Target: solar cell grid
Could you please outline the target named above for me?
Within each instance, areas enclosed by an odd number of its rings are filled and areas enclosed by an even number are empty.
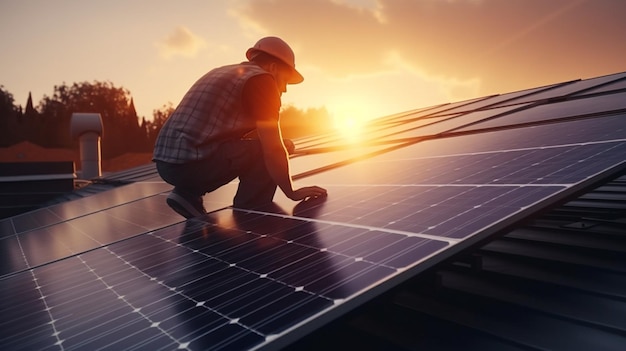
[[[564,190],[566,186],[520,186],[514,185],[488,186],[475,185],[455,186],[446,185],[436,186],[388,186],[379,188],[375,194],[367,185],[362,187],[334,185],[328,187],[332,192],[332,203],[320,205],[316,219],[334,222],[334,221],[380,228],[392,232],[406,233],[415,237],[432,238],[453,238],[457,239],[469,237],[485,229],[485,223],[495,224],[500,220],[505,220],[527,209],[534,204]],[[393,203],[386,203],[386,193],[404,193],[404,199]],[[353,199],[368,197],[368,204],[352,206]]]
[[[508,130],[502,130],[463,135],[463,138],[441,138],[420,142],[417,147],[398,149],[384,157],[390,159],[448,156],[458,154],[463,154],[522,149],[536,149],[566,146],[570,144],[603,143],[607,141],[619,141],[625,138],[625,127],[626,113],[612,115],[602,116],[577,120],[562,121],[558,123],[516,128]]]
[[[177,341],[178,337],[182,338],[192,332],[196,333],[190,343],[196,343],[199,348],[203,342],[210,341],[210,345],[214,346],[225,340],[221,336],[225,329],[242,328],[235,326],[229,327],[229,320],[205,308],[200,308],[190,301],[186,304],[171,304],[169,300],[177,294],[174,290],[160,282],[154,280],[137,266],[111,251],[104,249],[63,261],[67,264],[57,264],[34,270],[33,274],[37,279],[44,300],[54,321],[53,326],[61,335],[70,338],[58,340],[65,348],[80,347],[92,349],[99,347],[145,346],[150,345],[152,341],[159,340],[159,347],[170,345],[184,346],[185,342]],[[238,336],[234,343],[240,343],[248,338],[240,336],[240,330],[229,330],[228,334]],[[202,318],[202,328],[190,329],[187,323],[193,324],[194,318]],[[125,278],[122,282],[111,283],[109,279],[118,279],[119,272],[124,272]],[[153,314],[164,318],[157,323],[153,318]],[[170,338],[169,342],[163,342],[163,336]]]
[[[318,229],[315,223],[305,220],[293,220],[274,237],[238,228],[234,224],[224,229],[213,223],[177,225],[114,244],[4,279],[1,283],[23,289],[22,295],[30,300],[34,291],[39,291],[47,308],[36,308],[32,316],[17,316],[20,304],[5,310],[21,328],[40,328],[42,319],[57,332],[37,334],[27,329],[24,334],[3,335],[3,344],[27,344],[26,335],[34,342],[48,342],[51,334],[57,335],[57,342],[65,348],[130,347],[186,347],[193,349],[228,347],[246,347],[263,342],[264,338],[282,332],[288,327],[355,294],[380,280],[396,273],[398,269],[414,263],[416,255],[427,257],[444,247],[447,243],[395,234],[322,223]],[[243,213],[243,223],[276,222],[277,217],[272,215]],[[295,237],[290,230],[296,230],[298,241],[283,237]],[[334,227],[343,227],[337,232]]]
[[[572,184],[583,179],[575,174],[576,171],[589,172],[603,164],[608,166],[621,160],[620,152],[624,147],[624,140],[594,144],[585,144],[535,149],[516,149],[505,151],[472,153],[447,156],[406,158],[395,160],[387,158],[383,161],[372,160],[356,164],[348,170],[342,169],[333,170],[316,176],[317,181],[332,184],[374,185],[389,184],[398,186],[417,185],[444,185],[467,184],[485,185],[494,184]],[[413,150],[429,147],[428,142],[416,145]],[[586,159],[601,158],[584,165]],[[411,149],[402,150],[402,154],[411,153]],[[360,171],[357,176],[353,173],[356,168]],[[393,157],[394,153],[390,153],[387,157]],[[375,187],[372,192],[379,192]]]
[[[311,181],[327,185],[333,200],[317,209],[316,219],[360,224],[427,235],[461,238],[468,237],[484,229],[482,223],[494,223],[501,219],[506,219],[612,166],[623,163],[623,156],[626,152],[625,132],[618,117],[612,116],[594,120],[576,121],[558,126],[545,126],[527,129],[537,136],[547,129],[555,146],[541,146],[545,141],[524,137],[524,130],[515,130],[508,133],[499,132],[500,138],[490,152],[480,140],[486,135],[467,136],[445,140],[432,140],[356,163],[347,168],[339,168],[314,176]],[[583,135],[596,143],[570,143]],[[555,134],[558,129],[562,134]]]
[[[542,148],[573,143],[587,143],[605,140],[619,140],[624,138],[624,119],[626,115],[619,114],[572,121],[561,124],[538,126],[528,130],[532,137],[526,137],[520,128],[489,133],[467,135],[462,138],[449,139],[445,138],[430,140],[419,144],[424,145],[416,148],[404,148],[392,153],[397,157],[404,157],[411,158],[425,156],[450,155],[461,150],[469,152],[488,152],[492,150],[499,150],[533,148]],[[298,173],[310,168],[310,162],[321,165],[331,165],[338,162],[351,160],[352,157],[359,157],[359,153],[353,153],[348,150],[341,153],[333,153],[309,156],[305,158],[297,158],[293,160],[294,171]],[[502,119],[502,123],[516,114],[511,115],[505,115],[494,120]],[[441,168],[446,160],[434,160]],[[361,170],[367,175],[374,170]],[[476,127],[471,126],[466,129],[479,129],[480,124]],[[386,148],[378,147],[369,150],[383,150]],[[549,150],[539,156],[550,154]],[[352,176],[358,177],[357,172],[353,172]],[[393,156],[384,156],[388,158]]]
[[[0,225],[3,235],[12,235],[43,227],[57,224],[70,219],[76,218],[117,206],[124,205],[130,202],[153,196],[171,188],[172,187],[163,182],[155,182],[153,183],[134,183],[121,187],[115,188],[103,193],[95,194],[87,198],[79,199],[50,206],[13,217],[2,220]]]
[[[20,271],[28,268],[27,262],[24,258],[23,250],[16,236],[0,239],[0,277],[10,273]]]
[[[90,206],[101,209],[97,211],[92,209],[86,212],[81,212],[87,198],[54,206],[5,220],[10,231],[3,233],[4,239],[0,239],[0,249],[13,253],[7,256],[7,262],[0,267],[0,276],[12,274],[22,270],[55,261],[93,249],[175,223],[182,222],[182,218],[168,207],[164,200],[166,193],[154,193],[164,189],[171,190],[171,185],[161,182],[160,184],[150,183],[142,185],[132,184],[115,189],[108,199],[101,197],[97,202],[101,207]],[[209,211],[226,207],[232,202],[232,194],[236,185],[230,184],[212,194],[205,199],[205,206]],[[134,201],[120,202],[131,197],[135,196]],[[19,258],[15,253],[20,252]]]

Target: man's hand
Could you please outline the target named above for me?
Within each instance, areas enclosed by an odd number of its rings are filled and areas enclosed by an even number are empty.
[[[295,201],[304,200],[310,198],[315,198],[324,197],[328,195],[326,189],[316,186],[310,186],[308,187],[304,187],[293,191],[293,193],[288,196],[290,199]]]

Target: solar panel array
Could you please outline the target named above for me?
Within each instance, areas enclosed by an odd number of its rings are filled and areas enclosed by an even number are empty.
[[[321,185],[329,190],[329,197],[295,204],[278,193],[274,205],[254,211],[229,207],[237,183],[232,183],[205,197],[205,205],[211,212],[205,217],[184,221],[166,206],[164,200],[171,187],[158,179],[141,181],[82,199],[54,205],[0,222],[1,269],[0,274],[0,348],[5,349],[52,350],[97,349],[175,350],[272,349],[282,347],[442,261],[557,202],[626,168],[626,102],[624,73],[405,112],[375,120],[364,128],[359,141],[346,140],[339,132],[297,140],[299,151],[291,160],[298,182]]]

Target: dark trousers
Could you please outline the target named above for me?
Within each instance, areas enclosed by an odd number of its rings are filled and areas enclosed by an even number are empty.
[[[265,205],[272,202],[277,186],[270,176],[266,168],[259,140],[235,140],[222,143],[216,153],[210,159],[181,164],[174,164],[160,161],[156,161],[157,170],[160,176],[168,183],[176,187],[178,191],[195,196],[200,196],[213,191],[239,177],[239,186],[233,201],[233,206],[243,208],[252,208]]]

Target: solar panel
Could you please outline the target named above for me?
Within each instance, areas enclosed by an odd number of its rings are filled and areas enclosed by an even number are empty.
[[[618,74],[604,76],[583,80],[577,81],[567,84],[559,85],[553,88],[534,94],[520,97],[509,102],[520,103],[538,101],[548,99],[552,99],[570,95],[582,92],[622,78],[626,76],[626,72]]]
[[[123,186],[107,192],[65,203],[55,205],[7,219],[2,221],[2,238],[0,244],[6,252],[19,252],[19,255],[7,255],[6,263],[0,266],[0,277],[58,260],[87,251],[121,240],[182,221],[181,217],[175,213],[165,204],[164,197],[172,187],[164,182],[136,183]],[[205,207],[210,211],[230,206],[234,185],[231,184],[213,193],[205,199]]]
[[[429,116],[433,116],[458,113],[457,109],[461,109],[464,111],[468,111],[484,105],[484,101],[489,101],[497,95],[493,95],[489,96],[471,99],[442,105],[438,107],[424,111],[423,114]]]
[[[329,197],[295,204],[278,193],[273,206],[253,211],[225,207],[234,192],[235,182],[204,200],[215,205],[206,217],[185,221],[169,216],[162,197],[170,188],[165,184],[141,185],[116,195],[48,209],[28,216],[37,224],[29,226],[24,218],[1,222],[3,251],[19,254],[4,258],[10,268],[0,279],[0,288],[4,297],[0,303],[0,345],[9,349],[128,349],[163,350],[278,349],[485,238],[609,175],[626,168],[626,144],[625,115],[620,113],[488,132],[478,130],[427,140],[411,135],[393,147],[370,147],[350,155],[350,149],[326,156],[325,166],[300,181],[328,187]],[[455,117],[460,126],[498,112],[512,112],[514,107],[481,111]],[[312,170],[311,155],[293,158],[300,171]],[[503,113],[495,120],[516,122],[515,113]],[[413,120],[406,114],[394,121]],[[522,111],[540,111],[541,105]],[[42,242],[53,243],[46,252]],[[603,103],[614,103],[615,94]],[[384,134],[384,138],[395,138],[397,134]]]
[[[309,154],[300,155],[292,158],[290,166],[292,174],[300,174],[305,173],[315,168],[320,168],[331,167],[335,164],[345,162],[350,160],[364,158],[371,154],[375,154],[383,151],[390,147],[388,144],[374,145],[349,144],[342,147],[332,148],[324,150],[324,152],[316,152]]]
[[[626,92],[592,97],[592,101],[587,98],[576,99],[552,104],[537,106],[532,109],[520,111],[504,119],[497,118],[484,121],[480,121],[467,127],[457,129],[457,131],[465,131],[512,126],[519,124],[528,124],[572,117],[581,117],[601,113],[606,113],[616,111],[624,111],[626,108]]]
[[[434,117],[423,120],[424,121],[432,121],[430,124],[414,128],[409,125],[405,129],[397,132],[393,137],[409,138],[429,136],[435,135],[469,124],[506,114],[512,111],[525,108],[529,104],[524,104],[522,105],[515,105],[499,107],[471,112],[464,114],[453,115],[444,117]]]
[[[438,117],[429,117],[429,111],[433,110],[434,108],[409,112],[396,116],[369,121],[355,131],[349,131],[349,133],[341,133],[336,131],[320,137],[312,138],[307,138],[306,142],[298,141],[298,154],[309,154],[320,149],[327,149],[352,147],[356,143],[359,147],[363,147],[378,140],[384,140],[387,136],[395,134],[399,132],[416,128],[450,118],[450,116]],[[350,137],[349,134],[354,134],[355,137]]]
[[[515,104],[521,104],[517,100],[521,98],[529,100],[521,103],[528,103],[529,101],[533,101],[533,97],[537,96],[536,94],[540,92],[547,91],[555,87],[569,84],[567,83],[560,83],[546,86],[523,90],[491,97],[471,104],[465,105],[450,109],[445,110],[442,114],[450,114],[473,111],[489,108],[505,106]],[[436,112],[435,115],[439,115]]]
[[[530,104],[499,107],[472,112],[468,114],[461,114],[432,117],[425,116],[421,113],[417,113],[417,117],[410,113],[402,117],[404,121],[391,124],[378,125],[377,130],[369,126],[368,130],[358,133],[352,141],[339,133],[330,135],[314,144],[310,144],[304,148],[298,148],[298,154],[292,160],[291,164],[292,170],[296,173],[308,172],[312,169],[324,169],[338,164],[365,157],[385,151],[409,140],[417,138],[427,138],[469,124],[509,113],[513,111],[523,109]]]
[[[589,89],[573,94],[571,96],[576,96],[593,94],[602,93],[626,89],[626,78],[621,78],[621,79],[602,85],[593,87]]]
[[[134,183],[127,186],[114,189],[104,193],[96,194],[90,197],[66,203],[62,203],[44,208],[7,219],[2,222],[11,222],[15,232],[10,235],[59,223],[69,219],[87,215],[104,209],[122,205],[128,202],[158,194],[172,187],[162,182],[156,182],[154,183]]]

